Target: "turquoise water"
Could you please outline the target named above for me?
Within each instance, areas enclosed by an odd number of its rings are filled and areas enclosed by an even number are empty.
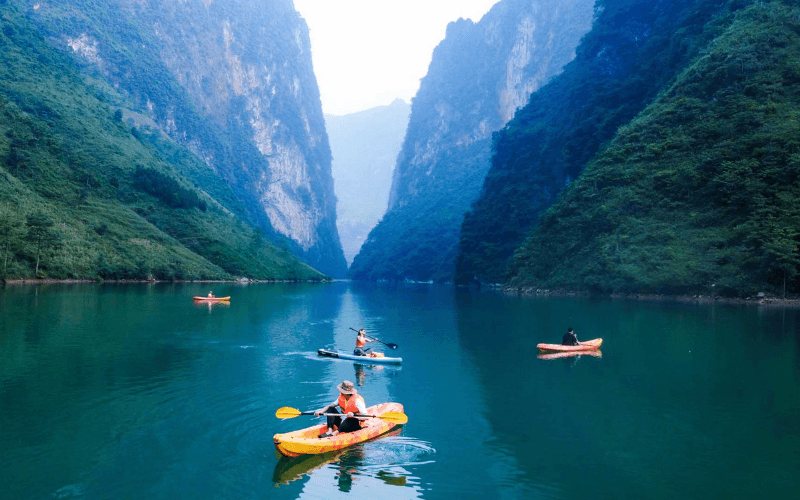
[[[798,498],[800,490],[800,325],[797,310],[725,305],[708,306],[580,298],[521,298],[435,286],[335,283],[322,285],[204,284],[12,286],[0,290],[0,492],[3,499],[80,498],[582,498]],[[279,406],[313,410],[336,398],[335,385],[345,379],[356,382],[368,405],[388,401],[402,402],[410,421],[401,432],[333,455],[288,460],[276,457],[271,436],[319,422],[307,416],[281,421],[273,416]],[[362,327],[401,347],[391,354],[404,357],[403,366],[365,366],[316,356],[318,347],[353,348],[355,333],[348,329]],[[603,337],[602,357],[537,358],[537,342],[557,342],[570,325],[582,340]],[[218,296],[232,295],[231,305],[194,305],[190,298],[212,289]]]

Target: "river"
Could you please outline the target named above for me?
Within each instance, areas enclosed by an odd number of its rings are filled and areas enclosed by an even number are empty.
[[[522,298],[434,285],[378,284],[338,282],[329,284],[106,284],[7,286],[0,291],[0,490],[4,499],[83,498],[387,498],[391,499],[516,498],[800,498],[800,319],[798,310],[744,305],[707,305],[584,298]],[[389,401],[403,402],[409,421],[402,431],[336,454],[294,459],[276,457],[272,436],[319,422],[310,416],[278,421],[274,411],[283,405],[309,411],[335,399],[335,385],[345,379],[354,381],[368,405]],[[404,357],[402,366],[370,366],[316,356],[320,346],[351,350],[358,327],[400,347],[386,354]],[[581,340],[603,337],[602,355],[540,360],[536,343],[558,343],[569,326]],[[206,295],[211,288],[217,296],[232,296],[230,305],[193,304],[192,295]]]

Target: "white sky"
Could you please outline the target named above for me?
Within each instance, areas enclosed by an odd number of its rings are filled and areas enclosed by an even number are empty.
[[[398,97],[410,103],[419,86],[419,80],[425,76],[434,49],[445,36],[447,24],[461,17],[477,22],[498,0],[294,0],[295,7],[309,25],[313,63],[321,95],[323,111],[328,114],[341,115],[388,104]]]

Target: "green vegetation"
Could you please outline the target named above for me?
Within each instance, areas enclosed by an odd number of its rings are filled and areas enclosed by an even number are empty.
[[[189,209],[197,207],[204,212],[207,210],[207,205],[200,198],[194,190],[181,187],[179,182],[173,178],[154,170],[137,165],[133,175],[133,186],[137,189],[143,191],[152,195],[159,199],[170,208],[182,208]]]
[[[107,85],[80,75],[71,57],[52,48],[25,15],[8,2],[1,5],[0,59],[0,243],[3,249],[3,276],[14,278],[37,276],[61,279],[228,279],[239,276],[261,279],[321,279],[322,275],[266,241],[263,234],[235,215],[237,195],[198,158],[157,132],[141,126],[133,128],[121,117],[133,113],[123,97]]]
[[[542,216],[539,224],[515,256],[509,272],[513,285],[617,292],[717,293],[725,295],[746,295],[760,291],[800,291],[800,49],[800,8],[782,2],[757,3],[733,15],[722,16],[715,25],[722,31],[707,47],[648,108],[624,128],[565,191],[559,201]]]
[[[709,21],[727,11],[726,3],[715,0],[599,0],[597,20],[576,51],[576,58],[549,84],[532,95],[530,101],[502,131],[496,133],[493,139],[492,167],[486,177],[480,196],[464,219],[460,236],[456,282],[504,282],[508,261],[543,212],[554,202],[564,186],[579,177],[586,164],[614,137],[618,128],[636,117],[715,36],[719,28]],[[734,8],[744,2],[729,2]]]

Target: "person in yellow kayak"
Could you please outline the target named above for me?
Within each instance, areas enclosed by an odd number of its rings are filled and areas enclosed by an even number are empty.
[[[361,328],[357,333],[356,346],[354,350],[354,355],[361,356],[372,356],[371,348],[365,348],[366,343],[375,341],[366,336],[365,329]]]
[[[562,345],[569,346],[574,346],[581,345],[572,327],[568,329],[567,333],[563,336],[562,341]]]
[[[339,398],[323,409],[315,411],[315,417],[325,413],[338,415],[327,415],[327,429],[325,433],[319,435],[319,439],[334,436],[340,433],[347,433],[356,431],[361,429],[362,420],[353,417],[360,415],[367,415],[366,406],[363,397],[358,395],[353,383],[345,379],[341,384],[336,386],[340,393]]]

